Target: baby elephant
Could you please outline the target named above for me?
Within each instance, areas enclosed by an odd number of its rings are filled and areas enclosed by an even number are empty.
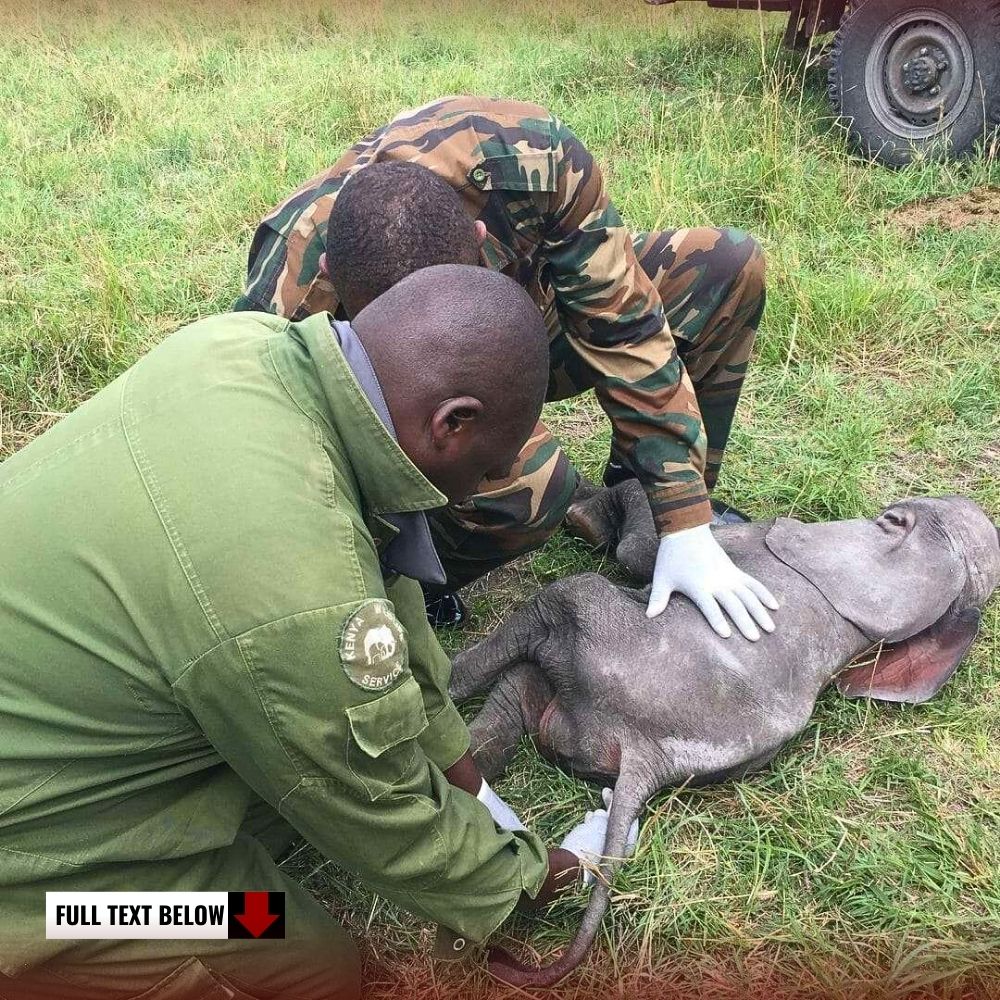
[[[576,966],[592,944],[608,902],[608,884],[624,852],[628,829],[650,795],[666,786],[717,781],[760,768],[807,725],[818,695],[832,679],[844,695],[918,704],[932,697],[955,671],[978,631],[980,610],[1000,580],[998,530],[974,502],[956,497],[909,500],[894,504],[875,519],[809,524],[786,518],[717,529],[717,538],[737,565],[764,583],[781,603],[775,632],[751,643],[737,634],[721,639],[687,598],[675,596],[661,617],[646,618],[646,593],[617,585],[594,573],[577,575],[547,586],[486,640],[455,659],[452,694],[459,700],[494,687],[471,727],[475,756],[487,780],[502,772],[525,732],[532,735],[542,753],[581,775],[615,786],[601,873],[572,946],[550,967],[530,970],[502,951],[492,953],[490,969],[498,978],[517,986],[551,986]],[[637,483],[626,482],[611,490],[586,490],[569,512],[570,525],[595,545],[611,548],[628,571],[640,581],[650,580],[657,544],[646,499]],[[845,669],[859,654],[885,641],[875,658]]]

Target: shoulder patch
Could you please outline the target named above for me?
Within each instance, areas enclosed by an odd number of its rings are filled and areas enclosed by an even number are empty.
[[[345,622],[340,640],[340,657],[342,666],[347,676],[353,683],[367,691],[378,692],[387,690],[409,673],[408,664],[408,646],[403,628],[392,612],[389,602],[382,599],[373,599],[363,603]]]

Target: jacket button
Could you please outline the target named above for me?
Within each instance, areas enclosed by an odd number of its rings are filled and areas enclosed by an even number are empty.
[[[485,183],[487,179],[487,173],[482,167],[478,167],[473,170],[471,175],[472,179],[477,185],[481,185]]]

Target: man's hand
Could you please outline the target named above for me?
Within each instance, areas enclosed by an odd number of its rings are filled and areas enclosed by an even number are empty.
[[[443,773],[450,784],[472,794],[488,809],[496,824],[508,832],[525,831],[525,827],[509,805],[495,793],[482,776],[470,752],[466,753]]]
[[[574,828],[564,839],[560,848],[573,854],[583,863],[583,880],[585,885],[590,885],[596,880],[591,866],[596,866],[604,854],[609,814],[613,799],[612,789],[606,788],[601,793],[606,808],[587,812],[583,821]],[[638,818],[630,828],[628,835],[625,856],[629,857],[634,852],[638,837]]]
[[[661,539],[657,555],[647,613],[647,617],[655,617],[665,609],[672,594],[678,592],[688,597],[701,611],[711,626],[721,637],[728,638],[732,634],[723,612],[727,613],[745,637],[753,642],[761,638],[757,625],[766,632],[772,632],[775,626],[766,608],[777,610],[779,606],[775,598],[760,582],[737,568],[713,536],[707,524],[674,533]]]
[[[483,778],[481,786],[476,798],[488,809],[496,824],[507,832],[526,831],[525,827],[511,807],[502,798],[501,799]]]

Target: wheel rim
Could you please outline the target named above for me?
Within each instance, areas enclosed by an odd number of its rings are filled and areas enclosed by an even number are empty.
[[[946,132],[966,107],[972,93],[975,75],[973,50],[967,35],[959,23],[943,12],[927,8],[917,8],[899,15],[883,27],[872,46],[866,65],[866,87],[874,114],[883,125],[896,135],[915,140],[927,140]]]

